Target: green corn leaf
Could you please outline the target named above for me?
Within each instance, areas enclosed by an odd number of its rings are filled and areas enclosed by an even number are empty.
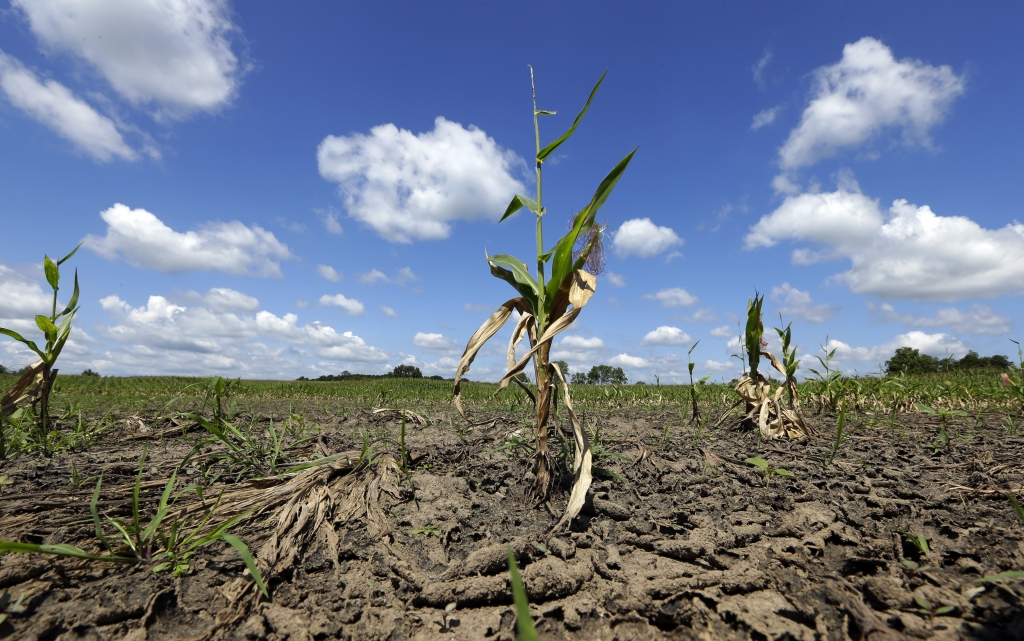
[[[744,462],[765,470],[769,468],[769,464],[765,459],[758,457],[752,457],[744,460]]]
[[[1023,526],[1024,524],[1024,509],[1016,499],[1012,493],[1006,491],[1006,496],[1012,504]]]
[[[232,545],[243,559],[254,581],[264,596],[269,598],[269,594],[262,576],[247,546],[243,541],[233,534],[226,533],[222,535],[224,541]]]
[[[556,115],[557,111],[543,110],[537,110],[536,109],[535,114],[539,116],[549,116]]]
[[[636,147],[614,167],[600,184],[590,202],[584,209],[579,212],[574,220],[573,228],[558,241],[553,251],[551,280],[547,283],[546,296],[546,305],[550,305],[554,300],[559,289],[566,276],[574,270],[573,250],[580,234],[587,230],[593,225],[598,211],[612,191],[637,150]],[[544,311],[550,312],[550,307]]]
[[[580,122],[588,110],[592,100],[606,75],[607,71],[604,72],[592,90],[585,105],[575,119],[569,130],[557,139],[545,147],[538,153],[536,158],[539,163],[543,163],[549,155],[555,151],[562,143],[572,135]]]
[[[14,542],[4,540],[0,540],[0,550],[7,552],[20,553],[40,553],[91,560],[114,562],[122,562],[125,560],[120,558],[111,556],[103,556],[91,555],[77,547],[67,544],[58,544],[42,545]]]
[[[977,583],[984,583],[1016,578],[1024,578],[1024,570],[1013,570],[1009,571],[1005,571],[994,575],[985,576],[974,581]]]
[[[539,286],[537,282],[530,274],[527,265],[518,259],[510,255],[504,254],[499,254],[488,258],[489,262],[494,263],[511,271],[518,284],[528,286],[534,295],[539,295]]]
[[[37,346],[34,342],[26,339],[16,332],[12,330],[4,328],[0,328],[0,334],[8,336],[20,342],[25,345],[37,354],[41,358],[45,358],[45,354]]]
[[[170,497],[176,478],[177,470],[174,470],[164,489],[155,514],[143,532],[141,538],[142,541],[147,541],[157,530],[166,516],[169,510],[168,504]]]
[[[54,291],[58,291],[59,275],[59,271],[57,266],[48,256],[44,256],[44,269],[46,278],[48,283]]]
[[[524,585],[520,576],[512,547],[508,547],[508,564],[513,595],[517,617],[517,629],[521,641],[536,641],[537,637]]]
[[[113,549],[103,533],[102,528],[102,523],[99,516],[97,505],[101,487],[102,479],[102,473],[101,473],[96,485],[90,505],[90,510],[95,528],[95,533],[97,537],[109,551],[113,551]]]
[[[540,206],[533,200],[524,196],[516,195],[513,198],[499,222],[501,222],[524,207],[535,213],[540,213]]]
[[[529,304],[532,312],[536,310],[539,297],[537,293],[539,289],[535,281],[528,283],[523,283],[519,281],[511,270],[501,267],[488,258],[488,261],[492,275],[505,281],[512,285]]]
[[[66,307],[58,316],[63,316],[72,312],[77,304],[80,292],[77,275],[77,271],[76,269],[74,279],[74,289],[72,297]]]
[[[44,334],[47,342],[52,342],[56,340],[57,333],[57,329],[53,322],[47,316],[37,315],[35,319],[36,324]]]
[[[83,243],[79,243],[69,254],[58,260],[56,264],[59,266],[72,257],[76,253]]]

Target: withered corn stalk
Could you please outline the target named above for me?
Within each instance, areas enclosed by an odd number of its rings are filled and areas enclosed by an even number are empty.
[[[531,393],[536,409],[536,439],[532,496],[540,502],[550,497],[553,461],[548,450],[548,422],[555,385],[560,385],[573,428],[575,445],[574,483],[566,511],[556,528],[570,521],[581,509],[590,481],[590,448],[588,439],[572,408],[568,385],[561,370],[549,360],[552,340],[574,321],[595,291],[598,269],[592,264],[601,254],[602,228],[596,221],[596,214],[611,192],[635,153],[635,149],[619,162],[600,184],[589,203],[573,217],[571,230],[546,252],[543,241],[542,164],[572,134],[587,111],[604,77],[599,80],[568,131],[541,149],[538,117],[556,113],[537,109],[535,86],[531,67],[536,147],[537,200],[520,195],[514,197],[500,220],[503,221],[522,208],[533,211],[536,223],[536,276],[532,275],[527,264],[510,255],[502,254],[487,257],[492,275],[509,283],[520,294],[499,307],[470,338],[457,369],[454,387],[454,402],[460,413],[465,416],[460,396],[460,383],[480,349],[505,323],[514,311],[520,314],[507,350],[507,371],[500,382],[498,391],[504,388],[533,361],[537,393]],[[531,348],[520,358],[516,358],[516,346],[525,339]],[[546,278],[546,267],[550,262],[550,278]]]
[[[790,363],[784,365],[771,353],[763,350],[766,344],[763,340],[762,307],[763,297],[756,294],[748,303],[745,342],[750,372],[740,378],[735,388],[745,406],[745,414],[742,420],[743,424],[756,427],[764,439],[776,439],[785,436],[796,439],[810,436],[810,431],[800,414],[793,375],[797,365]],[[773,394],[769,382],[758,370],[761,356],[768,358],[773,367],[785,377],[786,383],[777,387]],[[783,393],[788,389],[791,396],[790,408],[785,408],[781,401]],[[786,360],[791,360],[787,349]],[[784,339],[786,349],[789,341]]]

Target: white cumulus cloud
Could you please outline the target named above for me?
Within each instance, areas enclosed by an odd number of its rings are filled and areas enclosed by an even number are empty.
[[[432,333],[416,332],[412,343],[424,351],[438,354],[443,356],[457,353],[458,345],[458,340],[448,338],[439,333]]]
[[[787,282],[781,286],[773,287],[770,296],[771,300],[780,305],[779,312],[785,316],[794,316],[815,323],[824,323],[837,312],[838,308],[827,305],[815,305],[808,291],[804,291],[794,288]]]
[[[84,240],[85,246],[106,258],[113,259],[120,255],[131,265],[168,273],[176,273],[192,270],[229,273],[241,275],[281,276],[279,261],[293,257],[286,245],[277,240],[274,234],[256,225],[248,227],[238,221],[209,223],[197,230],[183,233],[174,231],[153,214],[143,209],[132,209],[119,203],[99,214],[108,225],[106,237],[88,236]]]
[[[866,37],[844,47],[842,59],[838,63],[818,69],[815,73],[815,92],[799,123],[779,151],[780,165],[785,170],[810,165],[821,159],[835,155],[840,149],[855,147],[890,128],[900,129],[904,142],[928,145],[928,131],[943,119],[953,99],[964,92],[964,78],[956,75],[949,66],[932,66],[917,60],[906,59],[897,61],[888,47],[874,38]]]
[[[683,239],[678,236],[671,228],[654,224],[650,218],[640,218],[625,221],[613,235],[613,249],[622,256],[636,255],[645,258],[662,253],[672,247],[683,243]]]
[[[652,299],[660,301],[664,307],[680,307],[691,306],[699,302],[698,298],[692,295],[684,289],[680,288],[669,288],[658,291],[657,293],[645,295],[644,299]]]
[[[604,348],[603,340],[598,337],[585,338],[580,336],[571,335],[563,338],[558,343],[560,348],[568,350],[592,350]]]
[[[947,356],[963,356],[969,350],[959,339],[944,333],[928,334],[917,330],[898,335],[892,340],[884,344],[871,347],[854,347],[841,341],[832,338],[824,348],[829,351],[836,349],[835,359],[840,362],[855,362],[876,365],[883,363],[894,355],[897,348],[906,347],[917,349],[921,353],[943,358]]]
[[[114,90],[133,105],[155,105],[158,116],[181,117],[198,110],[213,111],[229,102],[236,92],[243,69],[232,50],[230,38],[238,29],[230,20],[230,11],[227,0],[167,0],[163,1],[113,0],[86,2],[79,0],[13,0],[11,4],[23,12],[32,31],[48,50],[70,54],[87,62],[106,79]]]
[[[362,315],[365,310],[363,303],[354,299],[350,299],[339,293],[334,295],[323,295],[318,302],[322,306],[331,306],[338,307],[345,311],[349,316],[355,316]]]
[[[690,342],[691,338],[688,334],[679,328],[670,326],[661,326],[646,334],[639,342],[643,345],[654,346],[676,346],[683,345]]]
[[[52,294],[46,294],[39,283],[24,276],[7,266],[0,264],[0,319],[33,319],[35,315],[47,314],[51,311],[52,303]]]
[[[322,277],[332,282],[339,282],[342,278],[342,274],[338,272],[331,266],[320,264],[317,267],[318,274]]]
[[[369,133],[346,136],[327,136],[319,145],[317,155],[320,173],[325,179],[339,183],[339,190],[350,216],[369,226],[385,239],[400,243],[448,238],[453,221],[489,218],[496,220],[514,193],[524,191],[524,185],[512,175],[525,164],[514,152],[503,149],[480,129],[437,117],[434,131],[416,134],[389,124],[374,127]]]
[[[959,334],[985,334],[997,336],[1004,335],[1012,331],[1014,324],[1012,318],[1001,315],[992,308],[975,303],[970,310],[962,310],[954,307],[941,309],[933,316],[927,316],[898,313],[892,305],[885,303],[877,306],[869,302],[868,306],[880,322],[890,322],[897,321],[911,327],[923,327],[928,328],[947,327]]]
[[[720,338],[732,338],[739,332],[738,328],[734,328],[727,325],[712,329],[709,333],[711,337]]]
[[[259,302],[256,298],[229,288],[212,288],[203,297],[206,305],[211,311],[218,312],[256,312],[259,308]]]
[[[623,353],[610,358],[609,364],[613,366],[634,369],[644,369],[651,366],[651,362],[644,358]]]
[[[610,285],[617,288],[621,288],[626,287],[626,282],[624,278],[620,275],[616,273],[609,271],[605,271],[604,275],[607,279]]]
[[[794,263],[801,264],[831,258],[845,258],[851,261],[852,269],[836,277],[856,292],[876,295],[885,298],[945,302],[966,299],[1024,293],[1024,224],[1015,222],[998,229],[986,229],[965,216],[938,216],[927,206],[918,206],[898,198],[884,214],[876,202],[861,194],[855,183],[844,185],[842,180],[837,192],[791,196],[776,211],[764,217],[752,227],[745,240],[747,248],[771,246],[783,240],[804,240],[827,246],[823,252],[794,251]]]
[[[31,71],[25,68],[20,62],[0,51],[0,88],[10,103],[73,144],[79,149],[102,163],[118,158],[131,161],[137,159],[138,155],[124,140],[113,121],[76,96],[65,86],[53,80],[42,81]]]

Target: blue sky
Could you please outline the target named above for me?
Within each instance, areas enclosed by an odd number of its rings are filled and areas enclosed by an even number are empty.
[[[900,345],[937,355],[1013,353],[1024,285],[1024,138],[1020,4],[906,3],[608,3],[386,2],[354,4],[147,0],[13,0],[0,9],[0,248],[0,325],[35,335],[33,316],[49,309],[40,260],[86,244],[64,267],[66,293],[75,267],[82,283],[81,311],[60,369],[116,375],[171,373],[283,379],[346,371],[380,373],[404,362],[450,377],[468,337],[514,291],[489,275],[483,252],[514,254],[532,264],[533,221],[522,214],[496,224],[515,191],[533,196],[533,138],[528,63],[535,68],[539,107],[560,112],[541,121],[544,142],[562,134],[605,69],[607,77],[577,133],[545,165],[546,244],[550,245],[616,162],[639,144],[637,155],[599,216],[607,225],[608,262],[594,298],[553,351],[576,371],[601,363],[623,366],[631,380],[683,381],[689,347],[698,372],[727,380],[738,375],[737,320],[755,289],[766,295],[766,321],[791,323],[805,366],[827,341],[846,372],[873,373]],[[501,375],[509,326],[474,363],[471,379],[492,381]],[[0,364],[17,367],[32,361],[28,352],[7,339],[0,343]]]

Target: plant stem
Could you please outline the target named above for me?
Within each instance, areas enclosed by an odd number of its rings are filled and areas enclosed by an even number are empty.
[[[537,322],[538,337],[542,336],[546,326],[546,316],[543,311],[545,307],[545,282],[543,254],[543,231],[542,218],[544,211],[542,203],[542,160],[536,159],[536,179],[537,183],[536,198],[538,209],[536,217],[537,263],[539,291],[538,304],[539,309],[534,311]],[[540,154],[541,148],[535,84],[533,69],[530,65],[531,85],[533,101],[533,116],[535,128],[536,155]]]

